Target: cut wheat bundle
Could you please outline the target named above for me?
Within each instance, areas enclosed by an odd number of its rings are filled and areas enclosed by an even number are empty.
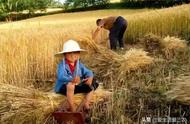
[[[157,55],[161,53],[167,58],[170,58],[175,56],[179,56],[180,54],[180,56],[184,55],[182,54],[183,52],[184,54],[187,49],[187,41],[183,40],[179,38],[170,36],[165,36],[167,37],[162,38],[153,34],[149,34],[145,36],[144,37],[139,39],[141,45],[142,43],[145,48],[145,50],[151,53],[153,53]]]
[[[173,83],[171,88],[166,94],[166,96],[170,99],[180,101],[180,102],[185,104],[190,105],[190,91],[189,93],[190,89],[190,76],[182,76],[178,79],[177,79],[175,83]]]
[[[38,90],[21,88],[12,85],[6,84],[2,84],[1,82],[0,97],[0,118],[0,122],[6,124],[14,123],[15,124],[19,123],[20,124],[39,124],[44,123],[44,122],[49,116],[54,111],[59,107],[62,102],[66,100],[66,97],[62,95],[56,94],[52,92],[42,92]],[[92,101],[94,103],[102,101],[110,95],[110,92],[103,90],[100,86],[95,92]],[[82,100],[84,96],[83,94],[76,94],[74,100],[75,98],[75,105],[79,105]]]

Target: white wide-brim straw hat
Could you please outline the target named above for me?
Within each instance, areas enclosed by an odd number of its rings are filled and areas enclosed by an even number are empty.
[[[55,54],[56,55],[67,53],[72,52],[85,51],[87,50],[85,50],[80,48],[79,43],[78,45],[77,41],[71,40],[69,40],[65,42],[63,46],[63,50],[62,51]]]

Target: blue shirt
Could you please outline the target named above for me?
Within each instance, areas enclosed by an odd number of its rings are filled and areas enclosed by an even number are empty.
[[[93,72],[87,68],[78,60],[75,68],[74,74],[71,73],[69,66],[66,62],[65,60],[64,60],[60,62],[58,66],[57,73],[57,78],[55,88],[55,92],[58,93],[60,92],[62,86],[67,84],[68,83],[72,81],[75,76],[79,76],[81,79],[82,80],[89,77],[93,77]]]

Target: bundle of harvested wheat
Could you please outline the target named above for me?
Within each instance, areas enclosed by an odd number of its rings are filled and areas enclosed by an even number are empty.
[[[179,101],[185,104],[190,105],[190,91],[189,93],[190,89],[190,76],[182,76],[177,80],[176,81],[173,85],[171,89],[172,90],[169,90],[166,94],[166,96],[170,99]]]
[[[181,50],[187,47],[187,44],[185,40],[181,40],[180,38],[167,36],[168,37],[165,37],[161,43],[161,44],[165,49],[169,50],[176,49],[174,50],[178,49],[176,50],[180,49]]]
[[[135,70],[141,67],[143,67],[147,65],[151,65],[149,64],[153,63],[153,58],[147,55],[147,52],[146,52],[141,49],[129,49],[131,50],[127,51],[125,55],[124,56],[125,60],[126,58],[126,65],[125,65],[128,70]]]
[[[112,83],[112,82],[116,83],[116,81],[118,81],[116,77],[119,75],[120,75],[118,68],[121,66],[122,61],[126,60],[123,57],[112,51],[103,47],[97,46],[96,52],[93,56],[89,57],[90,61],[91,59],[92,61],[89,65],[96,74],[101,81],[105,84],[110,86]]]
[[[37,91],[39,90],[27,89],[21,88],[6,84],[0,84],[1,85],[0,94],[0,122],[6,124],[11,124],[9,123],[16,124],[39,124],[44,123],[46,119],[59,105],[59,104],[65,100],[65,98],[63,95],[59,95],[51,92],[46,92],[48,93]],[[92,102],[98,102],[103,99],[110,93],[103,90],[101,88],[97,88],[100,89],[96,91]],[[75,104],[79,104],[84,96],[85,95],[80,94],[79,95],[75,95]]]
[[[179,38],[167,36],[168,37],[166,37],[162,40],[161,41],[161,46],[163,49],[161,50],[165,53],[166,57],[171,57],[177,53],[181,52],[180,53],[185,51],[187,47],[187,42],[184,40],[179,39]]]
[[[184,52],[185,52],[185,51],[187,47],[187,42],[184,40],[179,39],[181,38],[166,36],[168,37],[162,38],[161,37],[151,34],[149,34],[144,37],[139,39],[141,45],[142,43],[146,51],[150,52],[151,53],[161,53],[167,57],[167,58],[171,58],[172,57],[178,53],[180,53],[180,54]]]
[[[0,94],[1,106],[0,112],[1,114],[1,122],[6,123],[21,123],[19,124],[28,123],[39,123],[44,121],[46,114],[48,114],[53,111],[64,98],[65,97],[59,96],[55,96],[60,98],[54,100],[54,96],[53,96],[49,94],[45,94],[36,90],[28,89],[21,88],[6,84],[1,84]]]
[[[147,34],[149,35],[146,35],[142,38],[139,39],[140,44],[142,44],[144,46],[145,50],[151,53],[159,53],[161,49],[160,48],[160,43],[162,39],[162,38],[156,35],[152,34]]]
[[[93,56],[94,58],[92,62],[91,67],[96,73],[102,81],[103,82],[107,84],[109,84],[112,82],[115,84],[121,83],[125,82],[126,78],[126,75],[131,71],[141,69],[153,63],[153,58],[149,57],[145,51],[136,49],[132,49],[128,51],[127,51],[125,55],[120,55],[112,51],[105,48],[101,47],[98,46],[98,52]]]

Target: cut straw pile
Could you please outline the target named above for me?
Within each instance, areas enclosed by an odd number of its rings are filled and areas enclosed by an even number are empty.
[[[0,123],[7,124],[34,124],[32,123],[40,124],[45,123],[48,117],[49,116],[50,116],[53,111],[55,111],[60,104],[62,102],[66,99],[63,95],[59,95],[52,92],[46,92],[48,93],[37,91],[39,90],[27,89],[21,88],[6,84],[1,84],[0,95]],[[92,102],[98,102],[102,100],[110,94],[106,91],[101,89],[101,86],[95,93]],[[84,96],[84,95],[80,94],[79,95],[75,95],[75,104],[79,104]]]
[[[31,89],[27,89],[21,88],[6,84],[1,84],[0,95],[1,104],[0,102],[1,123],[2,122],[6,124],[7,123],[11,123],[15,124],[19,123],[19,124],[35,122],[33,123],[39,123],[43,121],[45,119],[46,115],[52,112],[64,98],[65,97],[59,96],[61,95],[55,96],[51,94],[46,94],[36,90]]]
[[[190,76],[181,76],[180,79],[176,80],[176,81],[173,85],[171,89],[172,90],[169,90],[166,94],[169,99],[176,100],[188,105],[190,105]]]
[[[171,50],[182,50],[186,48],[187,48],[187,42],[184,40],[179,39],[179,38],[167,36],[168,37],[165,37],[161,43],[161,44],[165,49],[170,51]]]
[[[178,55],[177,53],[181,53],[185,52],[185,51],[187,48],[187,42],[184,40],[179,39],[179,38],[167,36],[168,37],[163,38],[163,40],[161,40],[162,51],[163,51],[167,58],[168,57],[172,57],[177,54]]]
[[[140,44],[142,44],[144,46],[145,50],[149,52],[154,54],[155,52],[155,54],[160,52],[160,43],[162,39],[161,38],[161,37],[151,34],[149,34],[145,36],[144,37],[139,39]]]
[[[128,70],[137,70],[139,68],[144,67],[151,64],[151,62],[152,64],[154,59],[146,54],[148,53],[146,52],[141,49],[129,49],[131,50],[127,51],[125,55],[124,56],[125,60],[126,58],[126,68],[128,68]]]
[[[163,38],[160,37],[152,34],[149,34],[144,37],[140,39],[139,38],[140,43],[144,45],[146,51],[150,52],[151,53],[162,53],[168,58],[170,58],[174,56],[175,55],[180,55],[176,53],[180,53],[185,52],[185,51],[187,48],[187,41],[183,40],[179,39],[181,38],[167,36]]]

